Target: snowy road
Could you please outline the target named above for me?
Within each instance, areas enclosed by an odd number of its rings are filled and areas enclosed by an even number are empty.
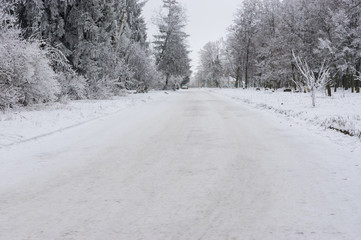
[[[300,129],[284,126],[269,115],[249,109],[220,96],[201,90],[191,90],[171,94],[165,102],[160,100],[127,109],[115,115],[35,141],[0,150],[0,240],[128,240],[132,239],[157,240],[201,240],[302,239],[332,240],[337,239],[361,239],[361,163],[355,154],[338,147],[327,140]]]

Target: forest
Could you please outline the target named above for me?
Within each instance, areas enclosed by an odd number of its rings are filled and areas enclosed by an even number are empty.
[[[0,108],[4,109],[46,102],[85,99],[105,99],[124,94],[127,89],[145,93],[150,89],[168,89],[189,82],[192,76],[188,34],[184,31],[187,24],[186,10],[178,0],[163,0],[162,11],[154,18],[158,31],[150,42],[147,35],[147,25],[142,14],[146,1],[134,0],[83,1],[79,0],[0,0]],[[246,88],[251,87],[271,89],[285,88],[294,91],[314,91],[311,89],[327,89],[328,96],[339,88],[360,93],[361,37],[361,3],[357,0],[243,0],[235,12],[233,24],[228,28],[228,34],[217,41],[210,41],[200,50],[200,62],[194,74],[194,81],[198,87],[225,87]]]
[[[0,0],[0,108],[4,109],[54,101],[85,99],[103,99],[122,94],[126,90],[136,90],[140,92],[145,92],[149,89],[166,89],[183,81],[188,81],[191,73],[190,68],[189,51],[186,42],[187,35],[182,31],[185,25],[184,10],[176,0],[163,0],[163,7],[164,11],[157,16],[157,26],[160,32],[155,36],[154,49],[150,47],[151,43],[147,40],[147,27],[141,11],[147,2],[136,0],[110,0],[106,1],[90,0],[86,1],[76,0]]]
[[[198,86],[213,87],[262,87],[270,89],[287,88],[301,91],[307,90],[308,84],[302,70],[308,69],[308,75],[322,82],[318,83],[327,88],[330,96],[332,88],[335,92],[339,88],[360,93],[361,36],[361,2],[357,0],[289,0],[285,1],[275,0],[244,0],[235,15],[233,24],[229,27],[227,36],[220,40],[207,43],[200,52],[200,63],[197,69],[196,80]],[[323,75],[323,79],[318,78]]]

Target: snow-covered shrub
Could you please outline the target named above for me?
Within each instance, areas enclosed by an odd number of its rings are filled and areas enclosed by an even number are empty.
[[[50,65],[46,50],[40,49],[40,42],[35,40],[31,42],[21,39],[20,32],[16,26],[14,17],[9,13],[12,5],[6,1],[0,0],[0,88],[0,108],[7,108],[19,104],[27,105],[33,103],[43,102],[56,100],[57,96],[60,92],[60,88],[57,79],[57,75],[53,70]]]
[[[57,81],[59,82],[61,89],[61,97],[66,99],[77,100],[86,98],[86,88],[87,86],[86,79],[82,76],[76,73],[73,69],[69,61],[61,49],[52,46],[45,42],[43,42],[47,53],[48,58],[50,59],[51,65],[54,70],[57,74]]]
[[[360,122],[360,115],[355,115],[351,116],[331,116],[325,119],[321,122],[321,126],[322,126],[326,129],[331,129],[342,133],[346,135],[355,136],[361,139],[361,130],[358,123]]]
[[[78,75],[73,71],[69,72],[59,72],[57,78],[61,88],[61,96],[64,98],[74,100],[85,99],[86,97],[86,90],[87,84],[86,79],[82,76]]]
[[[117,95],[120,89],[121,90],[127,89],[128,90],[132,89],[136,89],[139,84],[139,82],[134,76],[134,72],[130,67],[125,61],[124,59],[119,59],[118,63],[116,67],[117,71],[117,76],[113,76],[113,79],[118,79],[115,81],[116,87],[113,92]]]
[[[98,80],[88,81],[87,96],[90,99],[107,99],[111,98],[114,94],[115,86],[116,86],[116,82],[113,81],[113,82],[106,79],[102,79]]]
[[[136,79],[141,86],[145,86],[146,89],[152,88],[156,88],[158,87],[160,88],[163,87],[157,84],[160,80],[163,80],[160,72],[157,71],[155,63],[147,52],[147,50],[138,43],[135,42],[131,44],[128,62],[129,67],[134,73],[134,79]]]
[[[172,85],[173,88],[179,88],[183,80],[184,79],[180,76],[172,76],[169,81]]]
[[[19,39],[15,39],[6,35],[6,33],[0,33],[0,74],[1,98],[0,107],[8,107],[18,103],[25,105],[33,103],[43,102],[56,100],[57,96],[56,95],[60,93],[60,88],[57,79],[57,75],[50,66],[50,62],[46,55],[46,51],[40,49],[38,42],[29,42]]]

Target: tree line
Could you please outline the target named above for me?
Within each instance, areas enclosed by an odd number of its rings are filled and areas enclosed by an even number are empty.
[[[101,99],[121,94],[125,90],[135,90],[146,91],[150,88],[167,88],[175,82],[186,79],[190,76],[190,68],[186,40],[187,36],[183,31],[185,24],[183,16],[184,11],[176,0],[163,0],[163,11],[157,18],[159,31],[153,49],[147,38],[147,27],[142,12],[146,2],[138,0],[109,0],[105,1],[91,0],[0,0],[0,108],[6,108],[23,105],[68,99]]]
[[[302,81],[303,76],[297,67],[295,55],[307,64],[316,77],[325,63],[329,71],[327,88],[333,87],[336,92],[338,86],[356,93],[360,91],[361,39],[361,1],[355,0],[244,0],[236,14],[233,23],[229,28],[225,40],[210,42],[204,46],[200,53],[201,59],[196,76],[197,81],[202,85],[214,86],[227,85],[230,78],[234,87],[296,88],[298,82]]]

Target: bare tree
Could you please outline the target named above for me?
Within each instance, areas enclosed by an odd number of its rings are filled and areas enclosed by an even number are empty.
[[[326,65],[324,60],[321,66],[321,67],[318,72],[319,73],[316,73],[310,69],[307,62],[303,60],[298,56],[297,57],[293,51],[293,57],[295,61],[295,64],[303,77],[304,78],[298,81],[294,81],[296,85],[302,89],[309,91],[311,93],[312,101],[312,105],[314,108],[316,104],[315,100],[316,96],[316,91],[320,89],[324,89],[330,82],[330,71],[329,66]]]

